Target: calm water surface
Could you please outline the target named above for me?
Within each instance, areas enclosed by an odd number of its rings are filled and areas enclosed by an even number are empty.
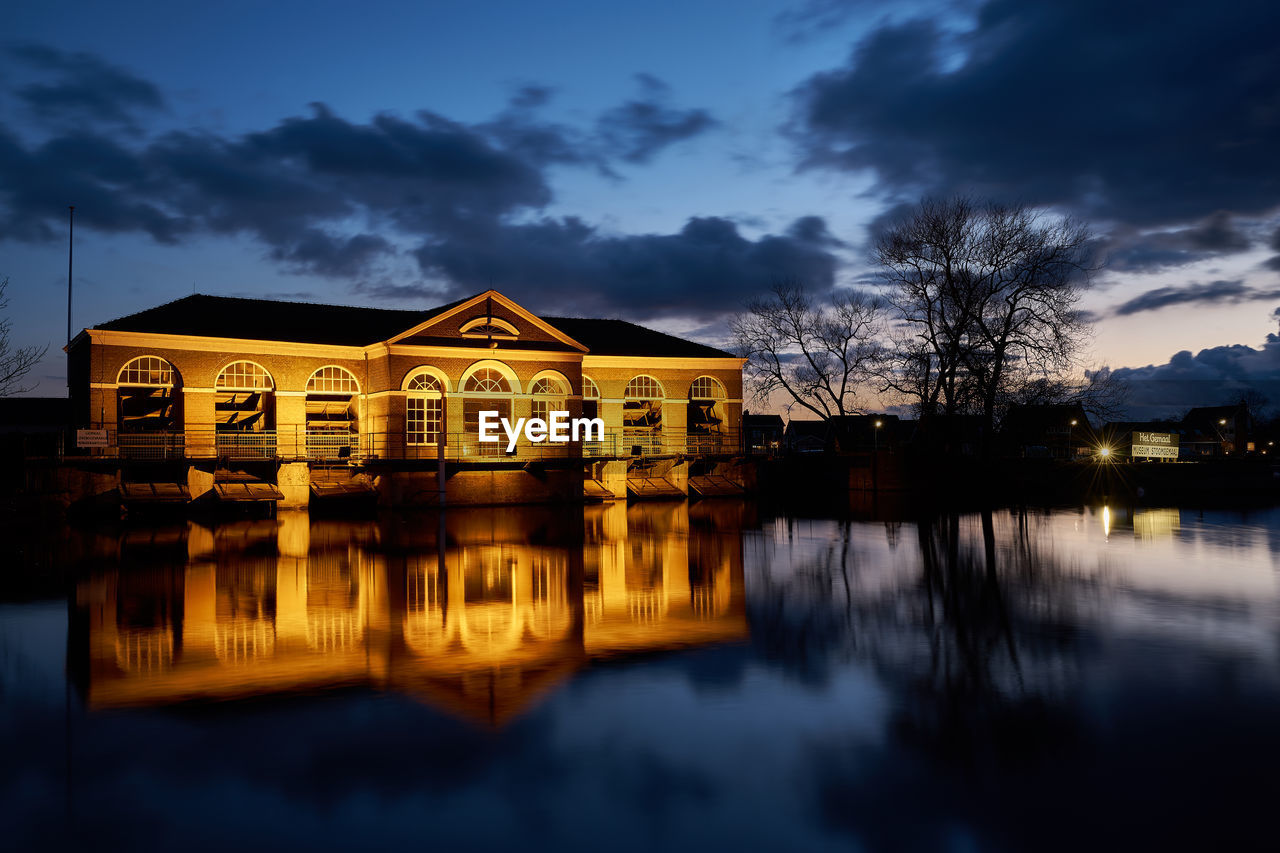
[[[738,501],[547,510],[506,508],[339,523],[295,514],[271,520],[26,534],[0,589],[0,835],[7,850],[53,847],[115,849],[551,849],[555,850],[754,849],[793,850],[1272,849],[1280,785],[1280,512],[1102,508],[931,515],[876,522],[774,517]],[[33,553],[54,562],[57,595],[32,590]]]

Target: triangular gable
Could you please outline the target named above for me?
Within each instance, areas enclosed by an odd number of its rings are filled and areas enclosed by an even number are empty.
[[[459,333],[459,329],[470,320],[491,314],[494,318],[513,324],[518,328],[536,330],[542,335],[528,336],[522,332],[518,339],[524,341],[544,337],[585,353],[589,351],[587,347],[497,291],[490,290],[463,301],[432,317],[392,337],[387,344],[412,343],[414,338],[451,339],[461,342],[469,340]]]

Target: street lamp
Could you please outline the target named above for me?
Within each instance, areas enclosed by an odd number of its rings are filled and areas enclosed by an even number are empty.
[[[874,430],[873,434],[874,446],[874,452],[878,454],[878,432],[882,425],[882,421],[878,419],[874,423]]]
[[[1069,462],[1073,456],[1072,451],[1071,436],[1072,430],[1078,423],[1077,419],[1072,418],[1069,423],[1067,449],[1067,458]]]

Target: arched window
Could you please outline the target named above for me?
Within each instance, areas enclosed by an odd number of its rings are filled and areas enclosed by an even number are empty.
[[[597,384],[589,377],[583,375],[582,384],[583,408],[583,418],[595,418],[599,417],[599,411],[600,393]]]
[[[485,393],[510,394],[512,389],[509,382],[501,372],[491,368],[481,368],[473,373],[467,380],[464,386],[464,393]]]
[[[532,417],[548,420],[551,411],[564,411],[565,398],[569,390],[567,384],[558,378],[550,377],[536,379],[531,388],[532,399]]]
[[[132,359],[122,367],[117,379],[117,385],[129,385],[154,387],[173,386],[175,372],[169,362],[159,356],[143,356]]]
[[[489,316],[472,318],[460,327],[460,334],[466,338],[484,338],[510,340],[518,339],[519,331],[514,325],[500,318]]]
[[[687,414],[687,431],[691,446],[704,451],[712,450],[722,436],[725,414],[722,402],[726,397],[723,385],[712,376],[700,376],[691,384]]]
[[[215,381],[215,400],[214,405],[217,430],[221,432],[258,432],[274,428],[274,383],[267,371],[258,364],[247,361],[236,361],[224,367]]]
[[[444,430],[444,388],[439,378],[425,371],[419,371],[412,375],[407,383],[406,442],[410,445],[437,445]]]
[[[692,383],[689,395],[690,399],[707,399],[720,400],[726,397],[724,389],[720,382],[711,376],[700,376]]]
[[[624,441],[630,448],[633,455],[637,453],[661,453],[662,403],[665,394],[660,384],[650,376],[641,375],[632,379],[625,388],[623,417]]]
[[[509,378],[502,370],[496,367],[478,367],[466,377],[462,385],[464,431],[465,435],[464,454],[471,453],[483,456],[498,456],[505,454],[506,440],[482,443],[478,441],[480,416],[481,412],[496,412],[499,418],[511,419],[513,387]]]
[[[305,419],[308,456],[324,458],[350,458],[357,442],[360,386],[354,375],[340,366],[326,366],[315,371],[307,382],[305,403],[306,409]]]
[[[341,367],[335,366],[327,366],[319,369],[310,377],[306,389],[308,393],[358,394],[360,390],[358,382],[350,372]]]
[[[162,432],[176,431],[182,429],[179,403],[181,398],[179,377],[169,361],[157,356],[140,356],[131,360],[122,367],[117,377],[118,427],[121,433]]]

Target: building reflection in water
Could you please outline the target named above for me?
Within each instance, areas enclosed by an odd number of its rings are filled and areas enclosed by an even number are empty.
[[[349,687],[394,690],[476,721],[501,725],[595,658],[745,639],[740,502],[593,505],[580,514],[545,508],[468,509],[437,516],[394,516],[375,522],[314,521],[297,512],[272,520],[132,530],[96,549],[97,563],[77,585],[69,665],[92,708],[142,706]]]

